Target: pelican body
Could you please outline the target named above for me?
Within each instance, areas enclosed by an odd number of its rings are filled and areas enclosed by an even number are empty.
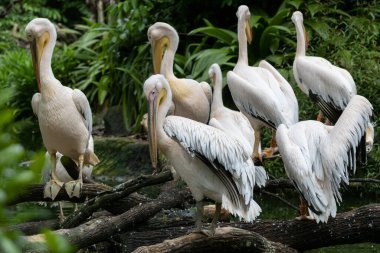
[[[297,49],[295,59],[293,65],[293,73],[296,81],[300,89],[306,94],[317,104],[321,111],[318,117],[318,121],[322,119],[322,115],[325,115],[331,123],[335,124],[353,96],[357,94],[355,83],[351,75],[347,70],[334,65],[330,62],[322,57],[306,56],[307,42],[307,34],[303,24],[303,16],[301,12],[297,11],[292,14],[292,20],[295,25],[297,36]],[[365,163],[367,158],[367,154],[372,148],[373,142],[371,142],[373,131],[373,127],[370,122],[367,136],[363,136],[360,145],[358,152],[358,157],[360,162]]]
[[[248,65],[247,41],[250,43],[252,39],[252,33],[249,21],[250,13],[247,6],[241,5],[237,10],[238,24],[239,56],[238,61],[233,70],[228,72],[227,77],[227,83],[234,101],[236,105],[243,114],[246,115],[255,131],[255,138],[254,157],[259,158],[258,147],[260,140],[260,129],[265,126],[275,130],[280,124],[284,124],[288,126],[298,122],[298,104],[294,93],[289,83],[282,77],[280,73],[266,61],[261,61],[259,67],[252,67]],[[268,156],[273,154],[275,143],[275,135],[273,135],[271,149],[267,155]]]
[[[157,166],[157,148],[164,154],[183,180],[187,183],[197,203],[197,230],[201,229],[202,200],[205,196],[216,201],[216,211],[210,232],[214,233],[217,219],[221,209],[221,205],[231,213],[245,219],[247,221],[252,221],[262,210],[253,199],[253,190],[255,183],[255,167],[249,155],[245,154],[243,146],[237,141],[218,129],[183,117],[175,116],[166,116],[172,103],[172,94],[168,81],[161,75],[154,75],[147,79],[144,85],[144,91],[149,104],[148,115],[150,153],[153,167]]]
[[[180,116],[192,119],[199,122],[206,123],[209,121],[210,106],[212,93],[211,88],[208,83],[204,82],[200,83],[191,79],[180,79],[175,76],[173,70],[174,59],[175,53],[178,47],[179,39],[178,33],[173,27],[168,24],[160,22],[157,22],[148,29],[148,38],[152,47],[154,74],[163,74],[169,83],[173,94],[173,104],[171,109],[174,115]]]
[[[311,98],[319,106],[322,111],[332,123],[336,123],[339,117],[349,102],[352,96],[356,95],[356,85],[350,73],[345,69],[335,66],[325,59],[321,57],[310,56],[306,56],[307,40],[307,35],[303,23],[303,16],[301,12],[297,11],[292,14],[292,20],[295,25],[297,36],[297,49],[295,59],[293,65],[293,72],[296,82],[301,90]]]
[[[336,203],[340,203],[342,199],[339,190],[341,182],[349,184],[349,171],[355,172],[357,147],[368,125],[368,121],[372,113],[373,108],[369,101],[365,98],[356,94],[350,101],[335,126],[324,125],[322,122],[312,120],[299,122],[289,127],[283,124],[278,127],[276,136],[278,147],[284,163],[286,172],[297,188],[309,205],[309,214],[318,222],[327,222],[329,216],[335,217],[337,209]]]
[[[66,183],[65,187],[69,195],[79,197],[82,184],[82,174],[83,164],[89,164],[94,165],[99,161],[95,154],[88,148],[92,129],[92,115],[88,100],[81,90],[74,89],[64,86],[55,78],[51,68],[51,59],[56,41],[57,35],[54,25],[47,19],[41,18],[36,18],[29,23],[26,28],[27,37],[31,44],[31,49],[34,69],[38,86],[40,92],[35,94],[32,99],[32,107],[34,112],[37,116],[42,137],[45,146],[51,157],[52,163],[52,180],[46,184],[44,196],[54,199],[63,185],[63,182],[59,181],[55,173],[56,167],[56,153],[59,152],[77,162],[79,166],[79,176],[78,180]]]
[[[228,108],[223,105],[222,92],[222,73],[220,68],[218,64],[213,64],[209,69],[209,75],[211,82],[214,86],[213,97],[212,101],[209,125],[221,130],[241,143],[244,148],[245,153],[249,156],[251,156],[253,152],[254,141],[254,131],[250,123],[245,115],[240,112],[232,110]],[[256,181],[259,186],[264,186],[267,177],[264,168],[261,166],[256,166]]]

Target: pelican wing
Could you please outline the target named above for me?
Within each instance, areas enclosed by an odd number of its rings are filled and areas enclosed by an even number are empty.
[[[318,214],[325,213],[328,205],[328,200],[323,190],[323,182],[328,179],[325,178],[317,156],[317,151],[319,144],[319,138],[308,138],[304,130],[313,131],[301,123],[297,123],[296,125],[292,126],[290,130],[284,125],[280,125],[277,130],[276,135],[277,144],[283,160],[288,177],[291,179],[298,190],[308,202],[312,211]]]
[[[274,68],[271,64],[264,60],[263,60],[259,62],[259,67],[267,69],[279,83],[281,91],[282,91],[287,102],[287,104],[291,110],[288,112],[291,113],[292,118],[292,122],[294,123],[298,122],[298,102],[294,93],[293,89],[286,79]]]
[[[322,163],[326,171],[330,169],[333,180],[333,189],[336,196],[339,197],[336,193],[342,180],[347,184],[349,183],[348,178],[348,169],[355,172],[356,156],[357,147],[368,126],[368,123],[373,109],[371,103],[364,97],[357,95],[355,95],[351,100],[334,127],[329,127],[329,136],[321,141],[321,155],[323,158]]]
[[[89,138],[88,136],[89,140],[92,132],[92,114],[90,106],[88,101],[87,98],[83,92],[77,89],[74,89],[72,93],[72,97],[76,107],[78,111],[83,117],[84,123],[89,133]]]
[[[337,109],[343,110],[350,100],[352,96],[356,94],[356,89],[352,78],[347,71],[342,74],[342,69],[335,66],[325,59],[318,57],[305,56],[307,57],[297,57],[295,66],[298,74],[299,81],[304,85],[314,94],[318,94],[325,102],[332,105]]]
[[[186,118],[175,116],[167,116],[164,125],[164,130],[166,134],[175,140],[192,155],[196,155],[211,168],[226,186],[232,198],[237,195],[242,196],[246,205],[253,201],[253,189],[255,182],[255,167],[249,155],[245,154],[243,146],[233,138],[230,137],[220,130],[215,128]]]
[[[334,124],[336,123],[343,111],[343,109],[341,109],[335,106],[332,102],[328,102],[323,99],[323,97],[317,94],[313,93],[313,91],[309,90],[309,96],[317,105],[326,117]]]
[[[39,93],[35,93],[32,98],[31,105],[32,105],[32,109],[34,113],[34,114],[38,115],[39,106],[41,98],[41,94]]]
[[[262,121],[271,127],[276,129],[279,124],[287,122],[281,113],[281,109],[278,104],[275,97],[266,88],[261,85],[253,83],[253,81],[249,82],[239,76],[230,70],[227,75],[228,85],[232,95],[235,103],[239,109],[244,111],[249,114],[253,117],[258,119]]]

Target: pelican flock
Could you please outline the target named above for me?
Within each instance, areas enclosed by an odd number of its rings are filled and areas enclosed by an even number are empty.
[[[30,45],[34,69],[39,91],[40,92],[33,95],[32,102],[33,112],[37,115],[40,129],[44,144],[51,158],[52,169],[51,172],[51,180],[45,184],[44,197],[48,197],[54,200],[60,189],[64,186],[69,196],[80,196],[83,180],[83,165],[86,164],[96,165],[99,161],[94,152],[89,149],[92,127],[92,115],[90,105],[84,93],[77,89],[72,89],[61,84],[54,76],[51,66],[51,60],[57,36],[56,30],[54,26],[48,19],[40,18],[35,18],[26,27],[26,32]],[[57,157],[57,151],[75,161],[78,165],[79,169],[79,174],[78,179],[64,183],[60,181],[56,173]]]
[[[262,156],[272,157],[277,147],[285,166],[285,170],[306,203],[311,218],[319,222],[327,222],[330,217],[335,217],[338,205],[342,200],[339,186],[349,183],[349,173],[355,173],[357,156],[361,151],[364,135],[368,153],[372,147],[374,139],[374,128],[370,121],[373,111],[371,103],[365,98],[356,94],[355,82],[347,70],[337,67],[321,57],[306,56],[307,38],[303,25],[302,12],[294,12],[291,19],[295,25],[297,34],[297,49],[293,67],[293,73],[299,88],[311,98],[334,125],[324,124],[317,120],[299,121],[297,99],[289,82],[267,61],[262,60],[257,67],[249,66],[247,45],[252,39],[252,31],[249,22],[250,12],[247,6],[241,5],[237,10],[239,54],[237,64],[227,74],[227,82],[234,101],[240,112],[231,110],[223,105],[222,90],[222,71],[217,63],[209,67],[209,74],[214,90],[213,95],[209,83],[176,77],[173,70],[174,58],[179,42],[178,32],[169,24],[158,22],[149,27],[147,34],[151,45],[154,74],[145,80],[143,90],[148,103],[147,125],[150,156],[153,168],[157,167],[159,150],[189,187],[196,202],[196,230],[213,236],[222,206],[232,214],[250,223],[261,213],[261,209],[254,199],[253,191],[255,186],[260,187],[264,186],[268,177],[261,162]],[[93,150],[92,129],[92,115],[89,103],[82,91],[64,86],[54,76],[51,66],[51,61],[57,35],[54,25],[47,19],[35,18],[26,26],[26,33],[30,44],[34,69],[39,91],[32,98],[32,110],[37,116],[43,141],[51,160],[50,180],[45,184],[44,197],[54,199],[63,186],[70,196],[80,196],[84,176],[91,176],[92,166],[100,162]],[[202,201],[206,197],[216,202],[215,214],[209,230],[202,230]],[[260,152],[261,130],[264,126],[273,130],[270,148]],[[71,159],[78,168],[78,176],[71,176],[61,163],[62,155]]]
[[[298,122],[298,103],[294,93],[289,83],[266,61],[262,61],[258,67],[252,67],[248,65],[247,41],[251,43],[252,37],[252,32],[249,22],[250,12],[247,6],[243,5],[238,8],[237,14],[238,20],[238,31],[239,55],[237,63],[233,70],[228,72],[227,77],[227,83],[234,101],[239,110],[246,115],[255,131],[255,136],[253,156],[256,161],[261,159],[261,155],[258,148],[260,142],[261,128],[265,126],[275,130],[281,124],[291,125]],[[275,134],[273,134],[271,147],[264,152],[266,157],[270,157],[273,153],[275,149]]]

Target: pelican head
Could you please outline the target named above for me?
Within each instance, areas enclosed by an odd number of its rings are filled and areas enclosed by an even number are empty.
[[[25,30],[30,46],[31,51],[32,55],[33,64],[39,90],[41,90],[40,67],[41,59],[46,49],[49,47],[52,53],[54,47],[57,36],[56,30],[54,26],[48,19],[42,18],[36,18],[29,22]]]
[[[291,19],[294,24],[299,31],[299,32],[303,31],[305,43],[305,49],[307,49],[308,45],[308,35],[305,28],[303,24],[303,14],[299,11],[295,11],[292,15]]]
[[[171,97],[171,93],[169,84],[163,75],[157,74],[153,75],[146,80],[144,84],[144,93],[148,102],[148,132],[149,148],[152,166],[155,168],[157,167],[158,154],[157,141],[157,128],[162,126],[159,125],[163,123],[160,121],[157,126],[157,122],[162,119],[160,117],[165,117],[169,107],[159,110],[159,108],[163,103],[166,99]],[[157,115],[158,110],[160,115]]]
[[[251,43],[253,38],[252,33],[252,31],[250,23],[250,18],[251,14],[248,7],[245,5],[240,5],[236,14],[238,18],[238,21],[244,22],[244,27],[247,38],[248,43]]]
[[[215,85],[217,80],[216,80],[219,74],[221,77],[221,70],[218,64],[215,63],[211,65],[209,69],[209,77],[211,81],[212,85],[216,86]]]
[[[171,43],[176,43],[177,48],[179,39],[177,32],[173,27],[166,23],[161,22],[157,22],[149,27],[147,34],[150,43],[152,48],[153,60],[154,73],[159,75],[161,66],[163,54],[164,54],[165,48],[169,47]]]
[[[299,23],[297,22],[303,23],[303,14],[299,11],[295,11],[292,15],[291,19],[294,24]]]

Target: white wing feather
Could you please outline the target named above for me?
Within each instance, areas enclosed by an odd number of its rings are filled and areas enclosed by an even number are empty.
[[[240,207],[246,206],[245,210],[238,215],[243,217],[248,221],[253,220],[261,210],[253,199],[253,190],[255,183],[255,167],[249,155],[246,154],[242,145],[233,138],[227,135],[222,131],[213,127],[185,118],[176,116],[169,116],[165,118],[164,126],[164,130],[168,136],[177,139],[181,146],[187,150],[191,155],[194,152],[200,153],[212,163],[216,161],[222,165],[227,171],[231,173],[238,189],[239,193],[243,198],[243,202]],[[236,214],[240,210],[235,210]]]
[[[279,101],[264,82],[258,78],[253,80],[247,81],[235,73],[230,70],[227,74],[228,85],[235,103],[240,110],[250,114],[255,117],[256,116],[263,118],[265,121],[270,122],[276,127],[282,124],[291,125],[288,119],[284,118],[283,112],[287,109],[280,106]],[[263,69],[257,71],[262,72],[268,70]]]
[[[34,114],[38,115],[39,106],[41,98],[41,94],[39,93],[35,93],[32,98],[31,105],[32,105],[32,109],[34,113]]]
[[[92,115],[91,108],[87,99],[87,98],[83,92],[77,89],[74,89],[72,93],[72,97],[76,107],[78,111],[83,117],[83,121],[89,133],[88,141],[89,140],[92,132]]]
[[[259,62],[259,67],[267,69],[279,83],[281,91],[283,92],[283,96],[280,96],[285,99],[288,106],[290,110],[287,111],[287,118],[290,118],[292,123],[294,124],[294,123],[298,122],[299,113],[297,112],[299,111],[298,106],[298,102],[292,87],[288,82],[271,64],[264,60],[263,60]]]
[[[334,127],[330,128],[328,139],[326,137],[321,143],[321,155],[324,159],[322,161],[325,170],[331,171],[333,180],[333,188],[336,193],[342,180],[347,184],[349,183],[347,167],[349,166],[350,160],[353,166],[354,173],[355,171],[356,157],[356,149],[360,141],[368,126],[369,119],[372,114],[373,109],[371,103],[364,97],[357,95],[355,95],[351,100],[345,109]],[[338,201],[340,196],[339,194],[337,199]]]
[[[323,169],[320,165],[320,161],[317,152],[317,147],[319,146],[320,138],[311,138],[303,133],[306,128],[311,127],[305,122],[300,122],[289,129],[284,125],[280,125],[278,129],[277,128],[276,138],[279,150],[281,154],[288,176],[296,185],[310,205],[312,205],[317,212],[325,213],[327,210],[329,202],[323,188],[323,181],[329,180],[323,176]],[[324,135],[321,133],[317,135]]]
[[[311,90],[315,94],[320,95],[324,101],[334,104],[338,108],[343,110],[350,100],[352,96],[356,94],[355,84],[350,74],[345,70],[335,66],[325,59],[318,57],[307,56],[301,57],[296,57],[295,63],[298,79],[307,90]]]

